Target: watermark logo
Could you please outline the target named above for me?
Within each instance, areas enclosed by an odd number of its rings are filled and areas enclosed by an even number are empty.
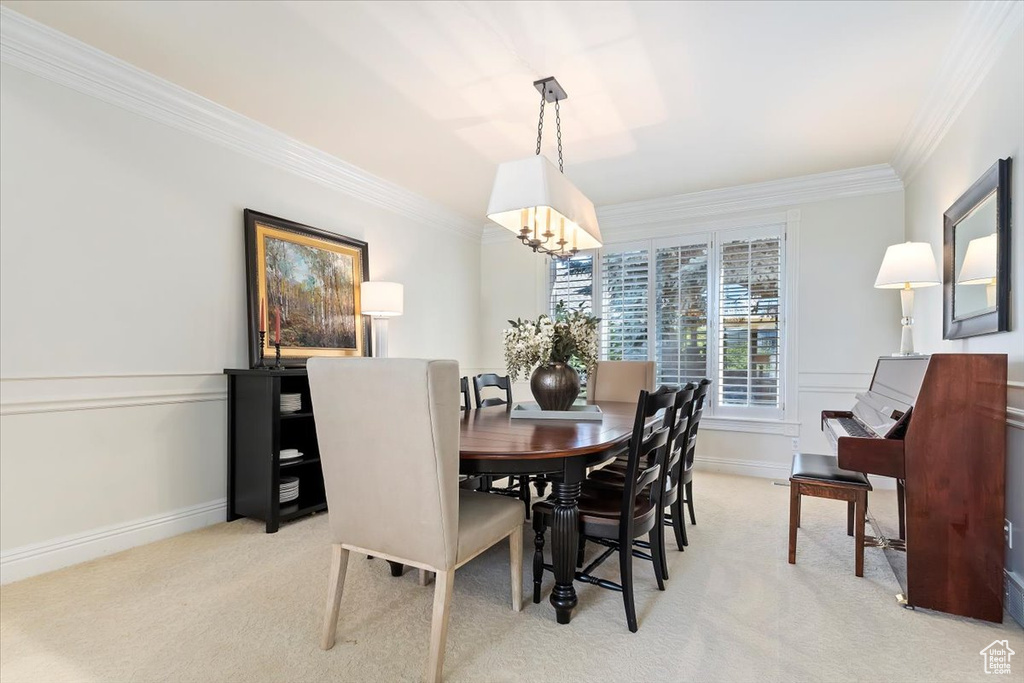
[[[1011,674],[1011,658],[1015,653],[1009,646],[1008,640],[996,640],[980,651],[980,655],[984,658],[984,672],[987,674]]]

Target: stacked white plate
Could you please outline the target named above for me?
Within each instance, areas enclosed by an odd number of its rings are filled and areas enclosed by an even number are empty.
[[[300,393],[291,393],[287,394],[283,393],[280,396],[280,409],[282,413],[294,413],[300,411],[302,407],[302,397]]]
[[[282,449],[280,452],[280,461],[288,461],[303,457],[302,452],[295,448],[290,448],[288,449]]]
[[[296,500],[299,495],[299,479],[296,477],[285,477],[281,479],[279,500],[282,504]]]

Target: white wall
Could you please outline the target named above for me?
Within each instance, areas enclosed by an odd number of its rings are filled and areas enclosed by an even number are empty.
[[[417,222],[4,64],[0,81],[0,151],[0,351],[0,550],[5,581],[58,564],[222,519],[226,463],[224,368],[247,366],[242,210],[247,207],[370,242],[370,277],[405,283],[405,315],[391,321],[390,355],[456,358],[468,372],[475,372],[479,327],[480,246],[476,241]]]
[[[903,192],[889,192],[774,207],[767,211],[732,214],[726,218],[740,220],[766,213],[799,210],[797,311],[797,406],[787,414],[787,421],[795,422],[796,448],[809,452],[829,453],[829,447],[820,431],[820,411],[827,408],[842,409],[852,406],[855,392],[867,388],[877,357],[899,349],[899,297],[888,290],[875,290],[872,285],[886,247],[903,239]],[[482,249],[481,364],[495,372],[503,372],[501,334],[508,318],[536,316],[546,308],[544,274],[546,260],[520,245],[510,232],[486,235]],[[784,478],[788,475],[795,437],[775,427],[774,433],[718,430],[710,420],[698,444],[698,460],[709,469]],[[629,230],[618,226],[606,234],[606,242],[629,241]],[[689,218],[678,223],[685,227],[700,226],[702,220]],[[718,214],[707,222],[722,222],[723,216]]]
[[[906,190],[906,217],[907,239],[931,242],[937,258],[941,258],[943,237],[943,212],[999,158],[1013,157],[1011,205],[1011,331],[961,340],[943,341],[943,313],[941,287],[919,290],[915,307],[916,346],[922,352],[1008,353],[1010,388],[1007,395],[1011,418],[1017,425],[1007,427],[1007,516],[1014,525],[1013,550],[1009,551],[1007,568],[1016,573],[1024,585],[1024,219],[1024,34],[1024,29],[1019,29],[965,108],[918,173],[913,176]]]

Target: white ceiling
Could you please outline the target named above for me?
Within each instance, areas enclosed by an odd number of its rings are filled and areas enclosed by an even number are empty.
[[[6,6],[366,170],[441,203],[473,220],[482,220],[496,163],[533,154],[539,97],[531,81],[554,74],[570,94],[562,110],[567,175],[600,206],[615,203],[888,162],[937,71],[944,50],[964,16],[967,2],[594,2],[31,2],[4,0]],[[545,127],[546,151],[553,159],[554,114],[550,107]]]

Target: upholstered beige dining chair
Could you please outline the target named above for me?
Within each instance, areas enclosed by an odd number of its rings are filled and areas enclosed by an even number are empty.
[[[312,358],[307,365],[328,506],[333,548],[322,647],[329,650],[334,644],[349,553],[355,551],[436,573],[427,681],[441,680],[449,611],[455,570],[506,537],[510,543],[512,608],[521,610],[522,588],[522,529],[525,508],[519,500],[462,489],[458,486],[460,416],[458,363],[445,360],[380,359],[358,358],[334,359]]]
[[[616,401],[636,403],[641,390],[653,392],[655,388],[655,363],[650,361],[599,361],[587,377],[587,402],[592,403],[596,401]]]

